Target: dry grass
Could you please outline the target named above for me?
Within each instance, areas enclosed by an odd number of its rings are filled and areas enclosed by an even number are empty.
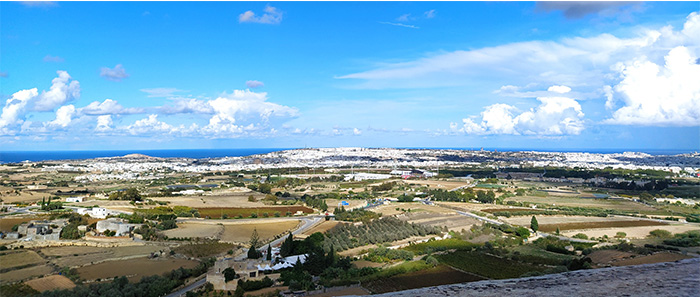
[[[396,208],[403,209],[407,210],[410,209],[412,213],[417,212],[425,212],[441,214],[450,213],[454,213],[454,211],[452,210],[432,205],[428,205],[416,202],[405,203],[401,202],[397,202],[386,205],[382,205],[375,208],[369,209],[374,212],[380,213],[384,216],[387,216],[404,213],[400,210],[396,210]]]
[[[540,224],[538,229],[544,232],[552,232],[558,229],[561,230],[580,230],[589,229],[612,228],[622,228],[644,226],[659,226],[668,225],[667,223],[663,222],[647,220],[638,220],[634,221],[618,221],[596,222],[578,222],[574,223],[552,224]]]
[[[48,256],[69,256],[77,254],[80,255],[97,253],[106,252],[108,248],[95,247],[85,246],[64,246],[60,247],[50,247],[41,249],[40,251],[43,255]]]
[[[202,224],[195,222],[188,222],[184,223],[178,224],[178,228],[173,229],[169,230],[163,232],[163,234],[169,237],[190,238],[216,238],[224,231],[224,227],[220,225],[208,224]]]
[[[572,197],[555,196],[551,195],[546,197],[530,196],[517,196],[505,199],[508,201],[513,201],[537,203],[561,206],[581,207],[592,208],[610,209],[622,211],[628,211],[644,213],[651,213],[658,212],[658,210],[652,207],[647,205],[626,200],[591,199],[587,199]]]
[[[276,235],[279,235],[286,232],[286,231],[294,229],[299,225],[300,221],[296,220],[282,220],[272,223],[257,223],[235,224],[228,224],[224,225],[224,230],[221,236],[220,240],[225,242],[246,243],[249,241],[254,229],[256,229],[261,240],[264,241],[271,239]]]
[[[411,184],[430,187],[428,188],[432,189],[436,189],[451,190],[463,186],[469,185],[471,183],[464,181],[451,181],[429,180],[403,180],[402,182],[406,184]]]
[[[97,263],[105,261],[119,259],[148,256],[153,252],[167,249],[167,247],[154,245],[145,245],[141,246],[129,246],[106,248],[99,248],[104,250],[86,254],[78,254],[78,256],[64,256],[60,258],[52,259],[50,262],[60,267],[75,267],[84,265]]]
[[[0,269],[9,269],[22,266],[33,265],[46,262],[43,258],[34,251],[22,251],[18,252],[10,252],[0,256]]]
[[[5,232],[11,232],[13,226],[31,221],[32,220],[38,220],[43,219],[46,217],[30,216],[25,217],[21,217],[11,216],[13,217],[5,218],[0,218],[0,231]]]
[[[116,261],[110,261],[98,264],[82,267],[77,269],[78,273],[82,279],[89,280],[104,279],[122,276],[126,276],[131,281],[139,281],[143,276],[159,275],[181,267],[188,268],[193,268],[199,263],[196,261],[181,259],[155,259],[137,258],[133,259]]]
[[[595,229],[575,231],[570,231],[562,232],[562,235],[567,236],[572,236],[578,233],[583,233],[590,237],[601,237],[605,235],[611,237],[615,236],[617,232],[624,232],[627,234],[626,238],[644,238],[648,236],[650,231],[657,229],[666,230],[674,234],[694,230],[700,230],[700,224],[671,224],[673,225],[653,226],[627,227],[623,228],[613,228]]]
[[[319,224],[318,224],[302,233],[301,235],[307,235],[307,236],[312,234],[318,232],[324,233],[329,230],[341,223],[341,222],[333,220],[329,221],[323,221]]]
[[[24,283],[38,291],[41,292],[52,290],[65,289],[71,289],[76,286],[71,280],[64,276],[60,275],[53,275],[42,278],[31,280]]]
[[[303,206],[265,206],[267,207],[245,208],[233,208],[229,207],[215,208],[199,208],[197,209],[201,217],[220,218],[226,214],[229,218],[235,218],[239,216],[243,218],[249,218],[253,213],[257,214],[258,218],[264,218],[266,213],[268,217],[274,217],[275,213],[279,213],[281,217],[286,215],[288,211],[293,215],[300,211],[307,214],[314,212],[313,209]]]
[[[261,207],[266,206],[259,200],[264,199],[265,195],[257,192],[252,191],[246,188],[232,188],[230,189],[219,189],[212,192],[205,192],[205,195],[193,195],[170,197],[157,197],[151,199],[158,201],[165,201],[170,202],[169,206],[185,206],[194,208],[215,207],[229,207],[233,206],[238,207]],[[248,201],[248,196],[254,196],[258,202],[252,202]]]
[[[40,276],[53,273],[53,268],[48,265],[40,265],[27,268],[14,270],[4,273],[0,273],[0,283],[9,283],[23,280],[31,278],[31,277]]]

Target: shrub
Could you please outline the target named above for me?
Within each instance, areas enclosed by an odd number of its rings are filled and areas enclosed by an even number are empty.
[[[587,240],[588,238],[587,234],[579,233],[573,236],[573,238],[574,238]]]
[[[673,235],[669,231],[660,229],[657,229],[649,232],[649,237],[664,238],[669,238]]]

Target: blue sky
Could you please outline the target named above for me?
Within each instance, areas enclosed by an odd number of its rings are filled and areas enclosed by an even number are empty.
[[[0,2],[0,119],[0,150],[59,150],[361,146],[370,147],[486,147],[552,149],[667,149],[700,150],[700,4],[696,2],[589,3],[563,2],[91,2],[26,3]]]

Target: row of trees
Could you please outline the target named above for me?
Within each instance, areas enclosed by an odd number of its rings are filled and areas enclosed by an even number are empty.
[[[440,189],[434,190],[429,191],[428,193],[433,196],[433,199],[439,201],[466,202],[472,200],[476,200],[483,203],[492,203],[496,201],[496,197],[495,193],[491,190],[485,191],[475,191],[471,188],[467,188],[462,191],[448,191]]]
[[[381,214],[366,210],[362,209],[355,209],[350,211],[346,211],[344,207],[340,205],[340,207],[335,208],[334,213],[336,220],[356,222],[359,221],[365,222],[369,222],[380,217]]]

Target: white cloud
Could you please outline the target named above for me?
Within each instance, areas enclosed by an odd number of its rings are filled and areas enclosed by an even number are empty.
[[[429,19],[434,18],[436,15],[436,11],[437,10],[434,9],[424,12],[425,17]]]
[[[59,6],[57,2],[55,1],[21,1],[20,3],[25,6],[28,7],[46,8],[57,7]]]
[[[89,115],[96,115],[119,114],[130,114],[141,113],[145,111],[141,108],[125,108],[116,101],[109,99],[105,99],[103,102],[95,101],[84,107],[77,110],[82,114]]]
[[[687,48],[682,46],[671,49],[665,57],[665,64],[661,66],[642,58],[636,60],[625,65],[619,65],[618,70],[623,80],[614,87],[616,101],[612,92],[605,104],[610,108],[617,101],[621,101],[622,107],[614,111],[612,118],[607,120],[606,123],[629,125],[687,126],[700,126],[700,67],[697,63],[697,57]]]
[[[571,88],[566,86],[556,85],[549,87],[548,90],[549,92],[553,92],[562,94],[567,93],[571,91]]]
[[[404,14],[400,16],[397,19],[396,17],[396,21],[402,22],[406,22],[410,20],[411,19],[411,15],[410,13],[408,14]]]
[[[356,135],[361,135],[362,133],[362,131],[361,130],[357,128],[353,128],[353,134]]]
[[[697,23],[697,13],[692,13],[681,31],[675,30],[669,26],[654,30],[648,29],[635,29],[631,37],[617,37],[610,34],[602,34],[597,36],[565,38],[554,41],[528,41],[511,43],[490,47],[429,54],[421,58],[389,63],[378,61],[378,66],[366,71],[344,75],[336,78],[359,80],[355,87],[373,89],[398,88],[420,88],[464,85],[466,81],[500,81],[504,85],[508,84],[513,85],[532,83],[543,85],[561,84],[578,89],[585,87],[601,90],[602,86],[610,83],[611,66],[621,61],[628,61],[644,55],[651,61],[663,61],[663,52],[671,48],[683,45],[696,51],[700,45],[699,29]]]
[[[66,61],[62,58],[58,56],[56,56],[46,55],[43,59],[44,62],[63,62]]]
[[[51,111],[57,107],[80,96],[80,86],[78,81],[72,80],[69,74],[64,71],[57,71],[58,76],[52,80],[52,85],[49,90],[39,93],[37,88],[22,90],[15,93],[7,100],[0,116],[0,134],[4,135],[14,133],[24,122],[24,117],[27,112],[32,111]]]
[[[112,129],[113,122],[111,116],[112,115],[102,115],[97,117],[97,124],[95,130],[101,132],[108,131]]]
[[[64,127],[64,128],[70,124],[72,120],[72,117],[76,112],[75,106],[71,105],[64,105],[66,106],[61,106],[56,112],[56,116],[55,120],[52,121],[48,124],[54,126]]]
[[[118,82],[125,78],[129,77],[129,75],[121,64],[117,64],[114,68],[102,67],[100,71],[100,76],[112,81],[116,81]]]
[[[38,96],[34,102],[33,110],[38,111],[50,111],[57,107],[62,105],[67,102],[80,97],[80,85],[78,81],[72,80],[69,74],[65,71],[57,71],[58,76],[52,80],[52,85],[48,91],[44,91],[40,96]]]
[[[573,99],[565,97],[537,97],[541,104],[534,109],[523,112],[516,116],[517,109],[513,106],[500,103],[487,106],[481,114],[480,120],[475,117],[463,119],[461,127],[455,123],[451,123],[452,130],[470,134],[484,135],[493,134],[538,135],[554,136],[559,135],[577,135],[584,129],[583,120],[584,114],[579,103]]]
[[[264,85],[264,83],[260,81],[254,80],[250,80],[246,81],[246,86],[249,88],[256,88],[263,87]]]
[[[180,90],[176,88],[151,88],[149,89],[141,89],[140,91],[144,92],[148,94],[147,97],[151,98],[152,97],[156,98],[159,97],[170,97],[174,96],[174,93],[181,92],[184,90]]]
[[[0,71],[0,77],[7,78],[9,75],[6,71]]]
[[[407,28],[418,29],[419,29],[419,27],[412,25],[405,24],[401,23],[385,22],[379,22],[380,24],[384,24],[403,27]]]
[[[239,23],[244,23],[248,22],[251,23],[274,24],[278,24],[282,22],[283,12],[276,8],[268,4],[265,8],[262,16],[258,16],[252,11],[247,11],[239,15]]]
[[[137,121],[130,125],[125,127],[128,133],[135,135],[147,134],[164,133],[169,133],[173,131],[174,127],[166,123],[162,122],[157,119],[158,115],[152,114],[145,118]]]
[[[214,113],[214,109],[209,105],[208,101],[204,100],[194,99],[181,99],[174,101],[174,106],[164,106],[160,108],[160,111],[166,114],[191,113],[204,114],[210,114]]]
[[[33,88],[34,89],[22,90],[15,93],[10,98],[6,100],[6,103],[2,110],[2,114],[0,114],[0,135],[4,135],[11,134],[11,127],[22,123],[27,104],[33,99],[39,96],[37,89]]]

